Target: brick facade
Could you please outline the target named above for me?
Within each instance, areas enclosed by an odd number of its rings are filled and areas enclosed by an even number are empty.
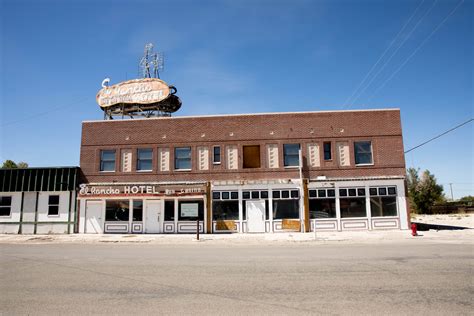
[[[283,167],[283,144],[297,143],[301,145],[304,164],[303,173],[304,178],[314,179],[318,176],[334,178],[384,176],[405,176],[405,166],[400,114],[398,109],[378,110],[285,113],[209,116],[138,119],[131,120],[83,122],[82,131],[80,164],[84,177],[83,181],[91,183],[170,181],[254,180],[261,179],[284,179],[299,178],[298,169]],[[174,152],[173,147],[188,146],[192,148],[192,171],[173,171]],[[354,141],[371,141],[372,147],[373,165],[365,166],[355,166]],[[242,149],[243,145],[260,145],[261,168],[244,169],[242,163]],[[136,152],[137,148],[153,148],[153,170],[149,172],[136,172],[137,158]],[[100,172],[100,151],[106,149],[116,149],[116,172]],[[349,146],[350,166],[339,166],[336,152],[336,142],[347,142]],[[226,153],[225,149],[227,145],[236,145],[238,149],[238,169],[229,171],[226,167]],[[209,170],[197,170],[197,150],[198,146],[207,146],[210,151]],[[307,148],[308,143],[318,143],[320,148],[320,167],[309,167],[307,161],[308,157]],[[158,148],[170,148],[170,171],[162,172],[158,171]],[[279,168],[268,168],[266,144],[278,144]],[[120,172],[120,151],[126,149],[132,149],[132,172]],[[221,164],[212,164],[212,146],[221,145]],[[323,142],[332,142],[332,160],[324,161],[323,156]]]

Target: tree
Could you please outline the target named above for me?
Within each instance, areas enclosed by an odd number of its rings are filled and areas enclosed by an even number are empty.
[[[472,202],[470,203],[474,202],[474,196],[472,196],[468,195],[470,196],[465,196],[460,198],[459,201],[462,202]]]
[[[14,169],[18,168],[17,164],[13,161],[11,160],[7,160],[3,163],[2,168],[10,169]]]
[[[426,169],[419,177],[419,169],[409,168],[407,171],[407,177],[408,193],[411,206],[416,213],[429,213],[432,207],[436,202],[440,202],[444,200],[443,189],[443,185],[438,185],[435,176]]]
[[[29,164],[28,166],[28,163],[24,162],[18,162],[17,166],[19,167],[17,168],[28,168]]]
[[[14,161],[10,160],[7,160],[3,163],[2,168],[10,169],[23,168],[28,168],[28,163],[24,162],[20,162],[16,163]]]

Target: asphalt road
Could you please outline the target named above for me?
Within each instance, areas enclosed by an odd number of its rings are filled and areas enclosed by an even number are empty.
[[[8,315],[67,314],[142,314],[232,315],[265,314],[269,315],[344,314],[359,314],[473,315],[473,245],[448,243],[384,244],[340,244],[336,243],[320,245],[299,243],[258,246],[195,244],[177,245],[123,244],[0,244],[0,314]]]

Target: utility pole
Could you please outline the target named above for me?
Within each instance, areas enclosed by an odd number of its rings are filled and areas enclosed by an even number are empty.
[[[452,201],[454,201],[453,193],[452,184],[454,183],[449,183],[450,186],[451,196]]]

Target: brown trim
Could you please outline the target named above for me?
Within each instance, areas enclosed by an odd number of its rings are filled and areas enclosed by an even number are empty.
[[[310,232],[310,228],[309,209],[309,204],[308,179],[303,179],[303,189],[304,209],[304,220],[305,232]]]
[[[207,208],[206,221],[207,231],[205,231],[209,234],[212,233],[212,214],[211,191],[211,183],[209,182],[207,182],[206,187],[206,210]]]

